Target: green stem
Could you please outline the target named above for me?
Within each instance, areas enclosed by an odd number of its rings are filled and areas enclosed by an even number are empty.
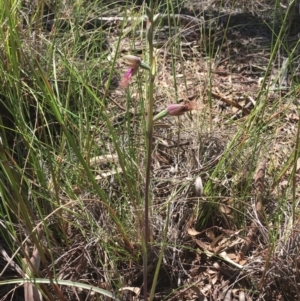
[[[149,301],[152,301],[154,297],[156,285],[157,283],[160,269],[163,258],[164,252],[166,245],[167,241],[168,229],[169,221],[170,209],[170,205],[172,201],[173,197],[172,196],[168,203],[167,212],[166,218],[167,217],[164,230],[164,238],[162,243],[161,244],[161,249],[159,255],[158,262],[156,268],[152,285],[149,297]]]
[[[149,21],[147,32],[147,37],[149,53],[149,64],[151,69],[149,79],[149,83],[147,92],[148,106],[147,131],[146,135],[147,143],[146,175],[145,190],[145,225],[143,251],[143,263],[144,297],[144,301],[148,300],[147,294],[148,270],[148,248],[150,235],[149,218],[149,204],[151,199],[150,196],[150,185],[152,149],[153,129],[153,115],[154,97],[153,99],[154,83],[156,68],[153,53],[153,10],[151,6],[151,10],[148,15]]]

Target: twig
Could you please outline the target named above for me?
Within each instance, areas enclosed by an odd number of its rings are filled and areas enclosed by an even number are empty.
[[[243,113],[247,115],[250,114],[250,111],[246,108],[242,106],[236,102],[226,98],[212,91],[210,91],[211,95],[221,101],[227,104],[237,108],[241,110],[242,110]]]
[[[98,20],[106,24],[109,23],[114,24],[117,22],[121,23],[125,21],[130,22],[138,22],[136,21],[144,22],[144,24],[147,24],[148,16],[144,15],[140,17],[120,17],[116,16],[110,17],[103,17],[95,19],[93,20]],[[181,21],[183,25],[189,25],[196,26],[203,25],[205,21],[201,19],[191,16],[183,14],[175,14],[172,19],[172,20],[177,21]],[[153,19],[155,19],[159,16],[160,19],[163,23],[164,21],[168,22],[169,18],[169,14],[158,14],[153,16]]]

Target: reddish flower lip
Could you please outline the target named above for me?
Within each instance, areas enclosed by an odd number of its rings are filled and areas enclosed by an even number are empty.
[[[126,88],[129,84],[132,77],[137,71],[137,68],[134,68],[132,67],[128,69],[124,75],[121,81],[120,80],[120,85],[122,88]]]

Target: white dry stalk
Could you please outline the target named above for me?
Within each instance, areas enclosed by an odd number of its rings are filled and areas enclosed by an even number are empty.
[[[6,269],[9,265],[17,272],[18,272],[19,275],[24,278],[26,277],[26,275],[23,271],[13,260],[14,259],[9,257],[9,256],[2,246],[0,244],[0,252],[3,257],[7,262],[7,264],[3,269],[0,274],[0,278],[3,275]]]
[[[197,197],[201,197],[203,194],[203,185],[202,180],[200,176],[198,176],[197,178],[196,176],[195,183],[195,194]]]
[[[43,300],[41,292],[31,283],[25,283],[24,286],[24,297],[25,301],[41,301]],[[30,259],[31,264],[27,265],[30,267],[31,265],[33,266],[33,270],[38,270],[40,265],[40,256],[36,246]],[[24,260],[26,264],[26,259],[24,259]]]
[[[40,267],[40,262],[41,260],[38,248],[37,248],[35,244],[32,254],[30,258],[30,262],[28,262],[26,258],[23,258],[23,261],[27,268],[29,276],[38,271]],[[34,284],[30,283],[25,283],[24,286],[24,300],[27,301],[43,301],[43,298],[41,292],[36,288]],[[26,253],[29,258],[29,252],[28,248],[25,249]],[[38,233],[41,234],[41,233],[42,232]]]

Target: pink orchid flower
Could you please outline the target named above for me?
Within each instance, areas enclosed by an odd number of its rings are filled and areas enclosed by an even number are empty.
[[[150,67],[139,58],[139,57],[131,55],[128,55],[124,56],[125,61],[126,59],[130,64],[130,68],[127,70],[122,79],[120,82],[120,86],[125,89],[126,88],[127,88],[129,84],[131,79],[137,72],[139,68],[140,67],[146,70],[150,70]]]
[[[190,111],[192,108],[193,107],[188,104],[182,103],[184,104],[170,104],[167,108],[168,115],[174,116],[178,116],[182,115],[186,112]]]

